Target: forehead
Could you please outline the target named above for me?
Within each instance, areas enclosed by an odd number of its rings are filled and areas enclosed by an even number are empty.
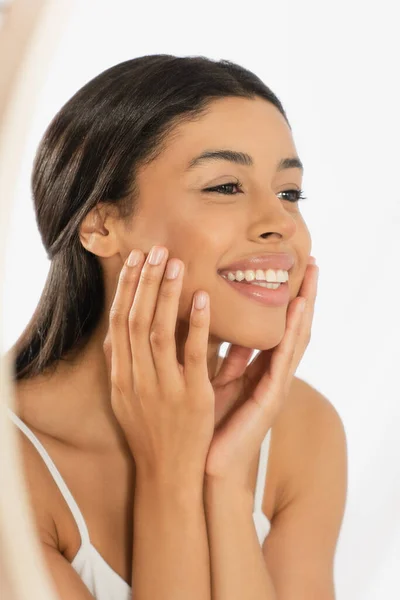
[[[225,98],[212,101],[208,106],[206,114],[195,120],[181,123],[172,131],[160,158],[181,169],[185,168],[192,157],[205,149],[216,148],[226,148],[247,152],[254,156],[255,164],[262,163],[264,170],[269,160],[273,167],[280,158],[296,154],[296,149],[291,131],[283,116],[276,107],[269,102],[260,98],[251,99],[243,98]]]

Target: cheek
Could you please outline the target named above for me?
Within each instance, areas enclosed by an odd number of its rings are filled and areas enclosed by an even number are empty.
[[[311,234],[300,212],[299,214],[299,218],[297,222],[297,235],[299,246],[299,250],[305,253],[310,252],[312,243]]]
[[[218,257],[204,252],[204,244],[198,251],[191,249],[189,256],[187,248],[184,256],[182,259],[185,265],[181,293],[179,301],[179,317],[189,319],[192,308],[193,299],[196,292],[202,290],[206,291],[210,299],[212,306],[220,294],[220,277],[217,272],[217,265]]]
[[[189,221],[181,219],[179,223],[173,223],[168,229],[168,238],[166,244],[170,251],[170,255],[181,259],[185,265],[184,286],[187,276],[193,285],[210,285],[217,275],[217,270],[227,252],[237,244],[237,234],[227,233],[225,229],[215,223],[194,217]]]

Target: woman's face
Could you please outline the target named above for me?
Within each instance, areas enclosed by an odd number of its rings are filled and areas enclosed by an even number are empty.
[[[298,167],[277,171],[277,164],[281,159],[297,156],[292,134],[281,113],[271,104],[261,99],[224,98],[212,102],[207,115],[198,120],[180,125],[174,130],[164,152],[152,163],[138,172],[140,213],[132,220],[132,229],[124,238],[126,257],[132,248],[139,247],[147,254],[153,245],[163,245],[169,249],[169,258],[177,257],[183,261],[185,268],[178,315],[178,331],[187,332],[193,296],[196,290],[206,290],[210,298],[210,342],[218,343],[227,342],[261,350],[271,348],[279,343],[284,335],[288,303],[281,306],[266,306],[239,293],[218,274],[218,270],[238,260],[265,253],[290,253],[294,258],[294,265],[289,273],[290,300],[297,296],[304,276],[311,247],[311,239],[293,192],[285,195],[281,192],[295,189],[300,190],[302,185],[302,172]],[[254,162],[251,166],[220,159],[205,160],[188,170],[188,163],[205,151],[220,149],[248,153]],[[209,192],[204,189],[239,181],[243,184],[241,189],[234,185],[227,186],[219,192]]]

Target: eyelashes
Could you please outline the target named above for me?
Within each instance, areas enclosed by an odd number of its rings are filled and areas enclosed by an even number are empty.
[[[230,188],[235,187],[242,191],[243,184],[239,181],[222,184],[214,187],[203,189],[204,192],[211,192],[219,193],[225,195],[236,195],[226,191],[226,188]],[[294,199],[288,200],[289,202],[296,203],[303,199],[308,198],[303,195],[304,191],[305,190],[291,189],[288,190],[284,190],[278,193],[281,194],[294,194]],[[237,193],[244,193],[241,191]]]

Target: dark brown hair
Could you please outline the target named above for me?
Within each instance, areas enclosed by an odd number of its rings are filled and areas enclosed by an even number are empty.
[[[163,151],[169,134],[176,125],[199,118],[206,113],[209,103],[214,99],[226,97],[263,98],[274,105],[289,123],[279,99],[255,74],[228,60],[215,61],[201,56],[179,57],[168,55],[148,55],[123,62],[104,71],[83,86],[57,113],[46,130],[36,153],[31,180],[36,219],[41,238],[51,263],[44,289],[32,318],[12,349],[14,356],[15,380],[30,378],[56,365],[58,360],[66,360],[86,345],[104,310],[104,286],[101,266],[96,256],[85,249],[79,240],[79,228],[85,216],[101,201],[114,205],[118,215],[128,226],[137,211],[138,193],[135,177],[139,168],[151,162]]]

